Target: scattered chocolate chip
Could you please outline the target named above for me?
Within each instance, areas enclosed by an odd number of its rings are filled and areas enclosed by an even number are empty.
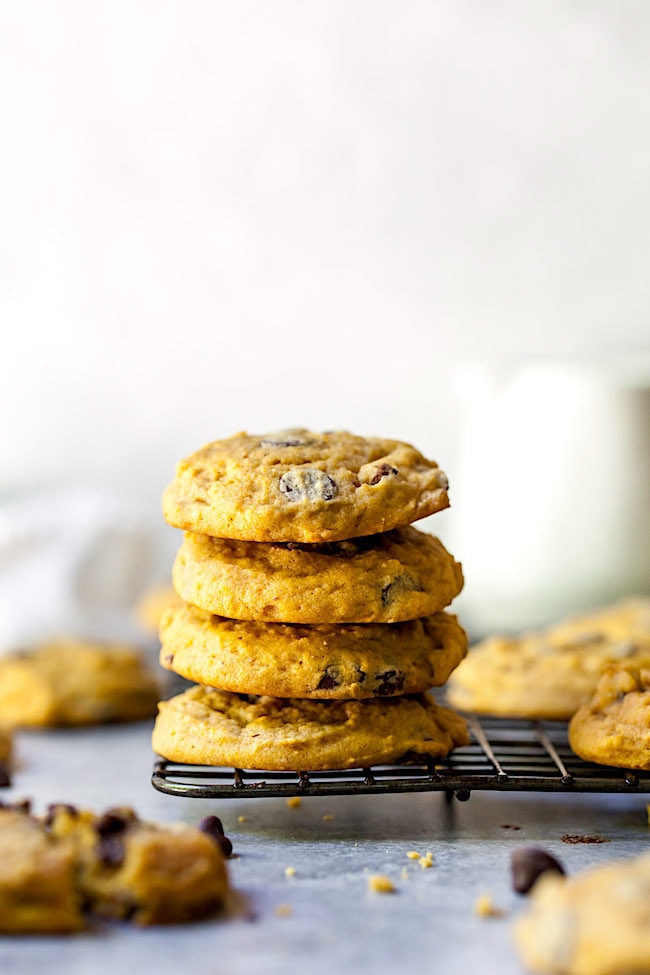
[[[385,477],[391,475],[398,475],[398,470],[387,463],[382,463],[375,471],[371,479],[368,483],[372,486],[376,485],[381,480]]]
[[[513,852],[511,858],[511,866],[512,884],[515,891],[523,894],[528,893],[540,875],[549,871],[564,874],[565,870],[557,859],[542,848],[529,846],[531,847],[520,847]]]
[[[282,475],[279,482],[279,490],[289,501],[330,501],[338,494],[338,488],[330,476],[321,470],[314,468],[293,468]]]
[[[222,822],[218,816],[214,815],[209,815],[202,818],[196,826],[199,830],[212,836],[219,835],[223,836],[225,833]]]
[[[124,859],[125,851],[121,836],[115,833],[110,834],[101,835],[96,847],[97,856],[101,863],[107,866],[115,867],[121,865]]]
[[[11,785],[11,781],[9,769],[7,765],[1,762],[0,763],[0,787],[8,787]]]
[[[590,835],[572,834],[566,834],[561,837],[563,843],[572,844],[598,844],[610,842],[609,838],[597,835],[589,836]]]
[[[393,669],[376,674],[376,678],[378,685],[375,689],[376,696],[385,696],[399,693],[403,689],[404,683],[404,676],[403,672]]]
[[[219,817],[212,815],[208,815],[199,821],[196,828],[205,833],[218,844],[226,857],[231,855],[233,848],[231,840],[224,835],[223,825]]]
[[[517,831],[521,829],[521,827],[517,825],[511,824],[502,824],[501,827],[503,829]]]

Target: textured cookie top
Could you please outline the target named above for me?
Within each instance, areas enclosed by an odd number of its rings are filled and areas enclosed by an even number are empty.
[[[447,478],[434,461],[428,460],[411,445],[393,440],[360,437],[346,432],[313,433],[300,427],[272,434],[254,436],[243,433],[208,444],[177,465],[176,476],[163,495],[163,512],[167,522],[176,527],[217,537],[255,541],[323,542],[363,536],[403,526],[448,507]]]
[[[392,623],[436,613],[448,605],[461,590],[463,583],[462,569],[437,538],[410,526],[381,534],[316,545],[300,543],[259,543],[215,538],[187,532],[174,564],[173,577],[176,590],[183,600],[218,615],[239,619],[316,624],[354,622]]]
[[[447,697],[453,705],[464,710],[529,718],[568,720],[593,693],[602,672],[609,664],[627,662],[644,667],[650,666],[650,601],[638,598],[623,601],[599,611],[559,623],[555,626],[514,637],[493,636],[472,647],[467,657],[451,676]]]
[[[454,616],[441,613],[398,624],[325,624],[316,626],[238,621],[209,614],[188,605],[171,607],[162,617],[160,662],[162,666],[196,682],[230,691],[281,697],[340,699],[383,697],[420,692],[443,684],[465,654],[468,639]]]
[[[448,708],[437,706],[428,695],[418,695],[367,700],[321,701],[240,695],[196,685],[182,694],[160,704],[153,735],[153,749],[172,761],[242,768],[297,771],[350,768],[397,761],[406,757],[445,756],[454,746],[468,743],[465,721]]]
[[[631,664],[608,667],[600,678],[595,692],[589,703],[582,706],[571,719],[569,726],[569,742],[574,751],[583,759],[603,764],[626,768],[650,769],[650,659],[647,668],[641,669]]]
[[[515,924],[515,939],[520,956],[527,970],[544,975],[615,975],[650,973],[650,925],[648,921],[648,904],[650,900],[650,852],[642,856],[600,865],[570,877],[563,877],[556,873],[546,873],[535,883],[525,911]]]

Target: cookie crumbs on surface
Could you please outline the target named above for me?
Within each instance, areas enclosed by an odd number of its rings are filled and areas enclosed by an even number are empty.
[[[286,877],[291,877],[295,876],[296,872],[295,868],[291,866],[287,866],[284,872]]]
[[[334,818],[333,814],[325,814],[322,816],[322,820],[326,822],[332,821]]]
[[[599,835],[568,834],[564,834],[561,838],[562,842],[569,844],[600,844],[610,842],[609,838]]]
[[[427,851],[425,856],[420,857],[419,862],[421,868],[429,868],[433,866],[433,855],[431,851]]]
[[[238,815],[238,822],[241,823],[245,822],[246,821],[246,817],[244,815],[240,815],[239,817]]]
[[[293,910],[292,906],[288,903],[282,903],[277,905],[274,912],[277,917],[288,917],[293,914]]]
[[[474,912],[478,917],[489,918],[497,918],[505,916],[505,911],[495,905],[490,894],[484,893],[477,900],[474,906]]]
[[[412,860],[419,860],[421,856],[419,852],[415,851],[408,851],[406,854],[407,857]]]
[[[392,893],[396,891],[396,889],[388,876],[380,874],[373,874],[368,879],[368,885],[371,890],[381,893]]]
[[[285,801],[286,805],[290,808],[299,808],[303,799],[299,796],[289,796]]]

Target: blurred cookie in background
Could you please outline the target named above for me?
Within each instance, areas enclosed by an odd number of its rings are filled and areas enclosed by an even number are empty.
[[[85,725],[141,720],[155,716],[160,689],[159,681],[146,654],[137,645],[97,642],[73,638],[57,638],[31,648],[9,653],[0,658],[0,724],[9,727],[47,727]]]
[[[594,612],[570,618],[547,628],[523,633],[517,636],[491,636],[471,647],[467,656],[451,676],[446,697],[454,707],[484,714],[545,720],[569,720],[582,704],[586,703],[594,692],[601,674],[611,664],[629,663],[641,667],[650,667],[650,598],[636,597],[623,600]]]

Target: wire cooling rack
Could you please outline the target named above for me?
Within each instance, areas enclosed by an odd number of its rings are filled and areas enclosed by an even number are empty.
[[[158,791],[177,796],[203,798],[286,797],[300,795],[336,795],[441,791],[460,800],[469,799],[472,790],[610,793],[633,792],[650,794],[650,772],[634,771],[587,763],[576,757],[567,744],[567,723],[496,719],[466,715],[471,738],[470,745],[458,748],[446,759],[416,764],[383,765],[340,771],[274,772],[180,764],[161,759],[156,762],[151,782]]]

